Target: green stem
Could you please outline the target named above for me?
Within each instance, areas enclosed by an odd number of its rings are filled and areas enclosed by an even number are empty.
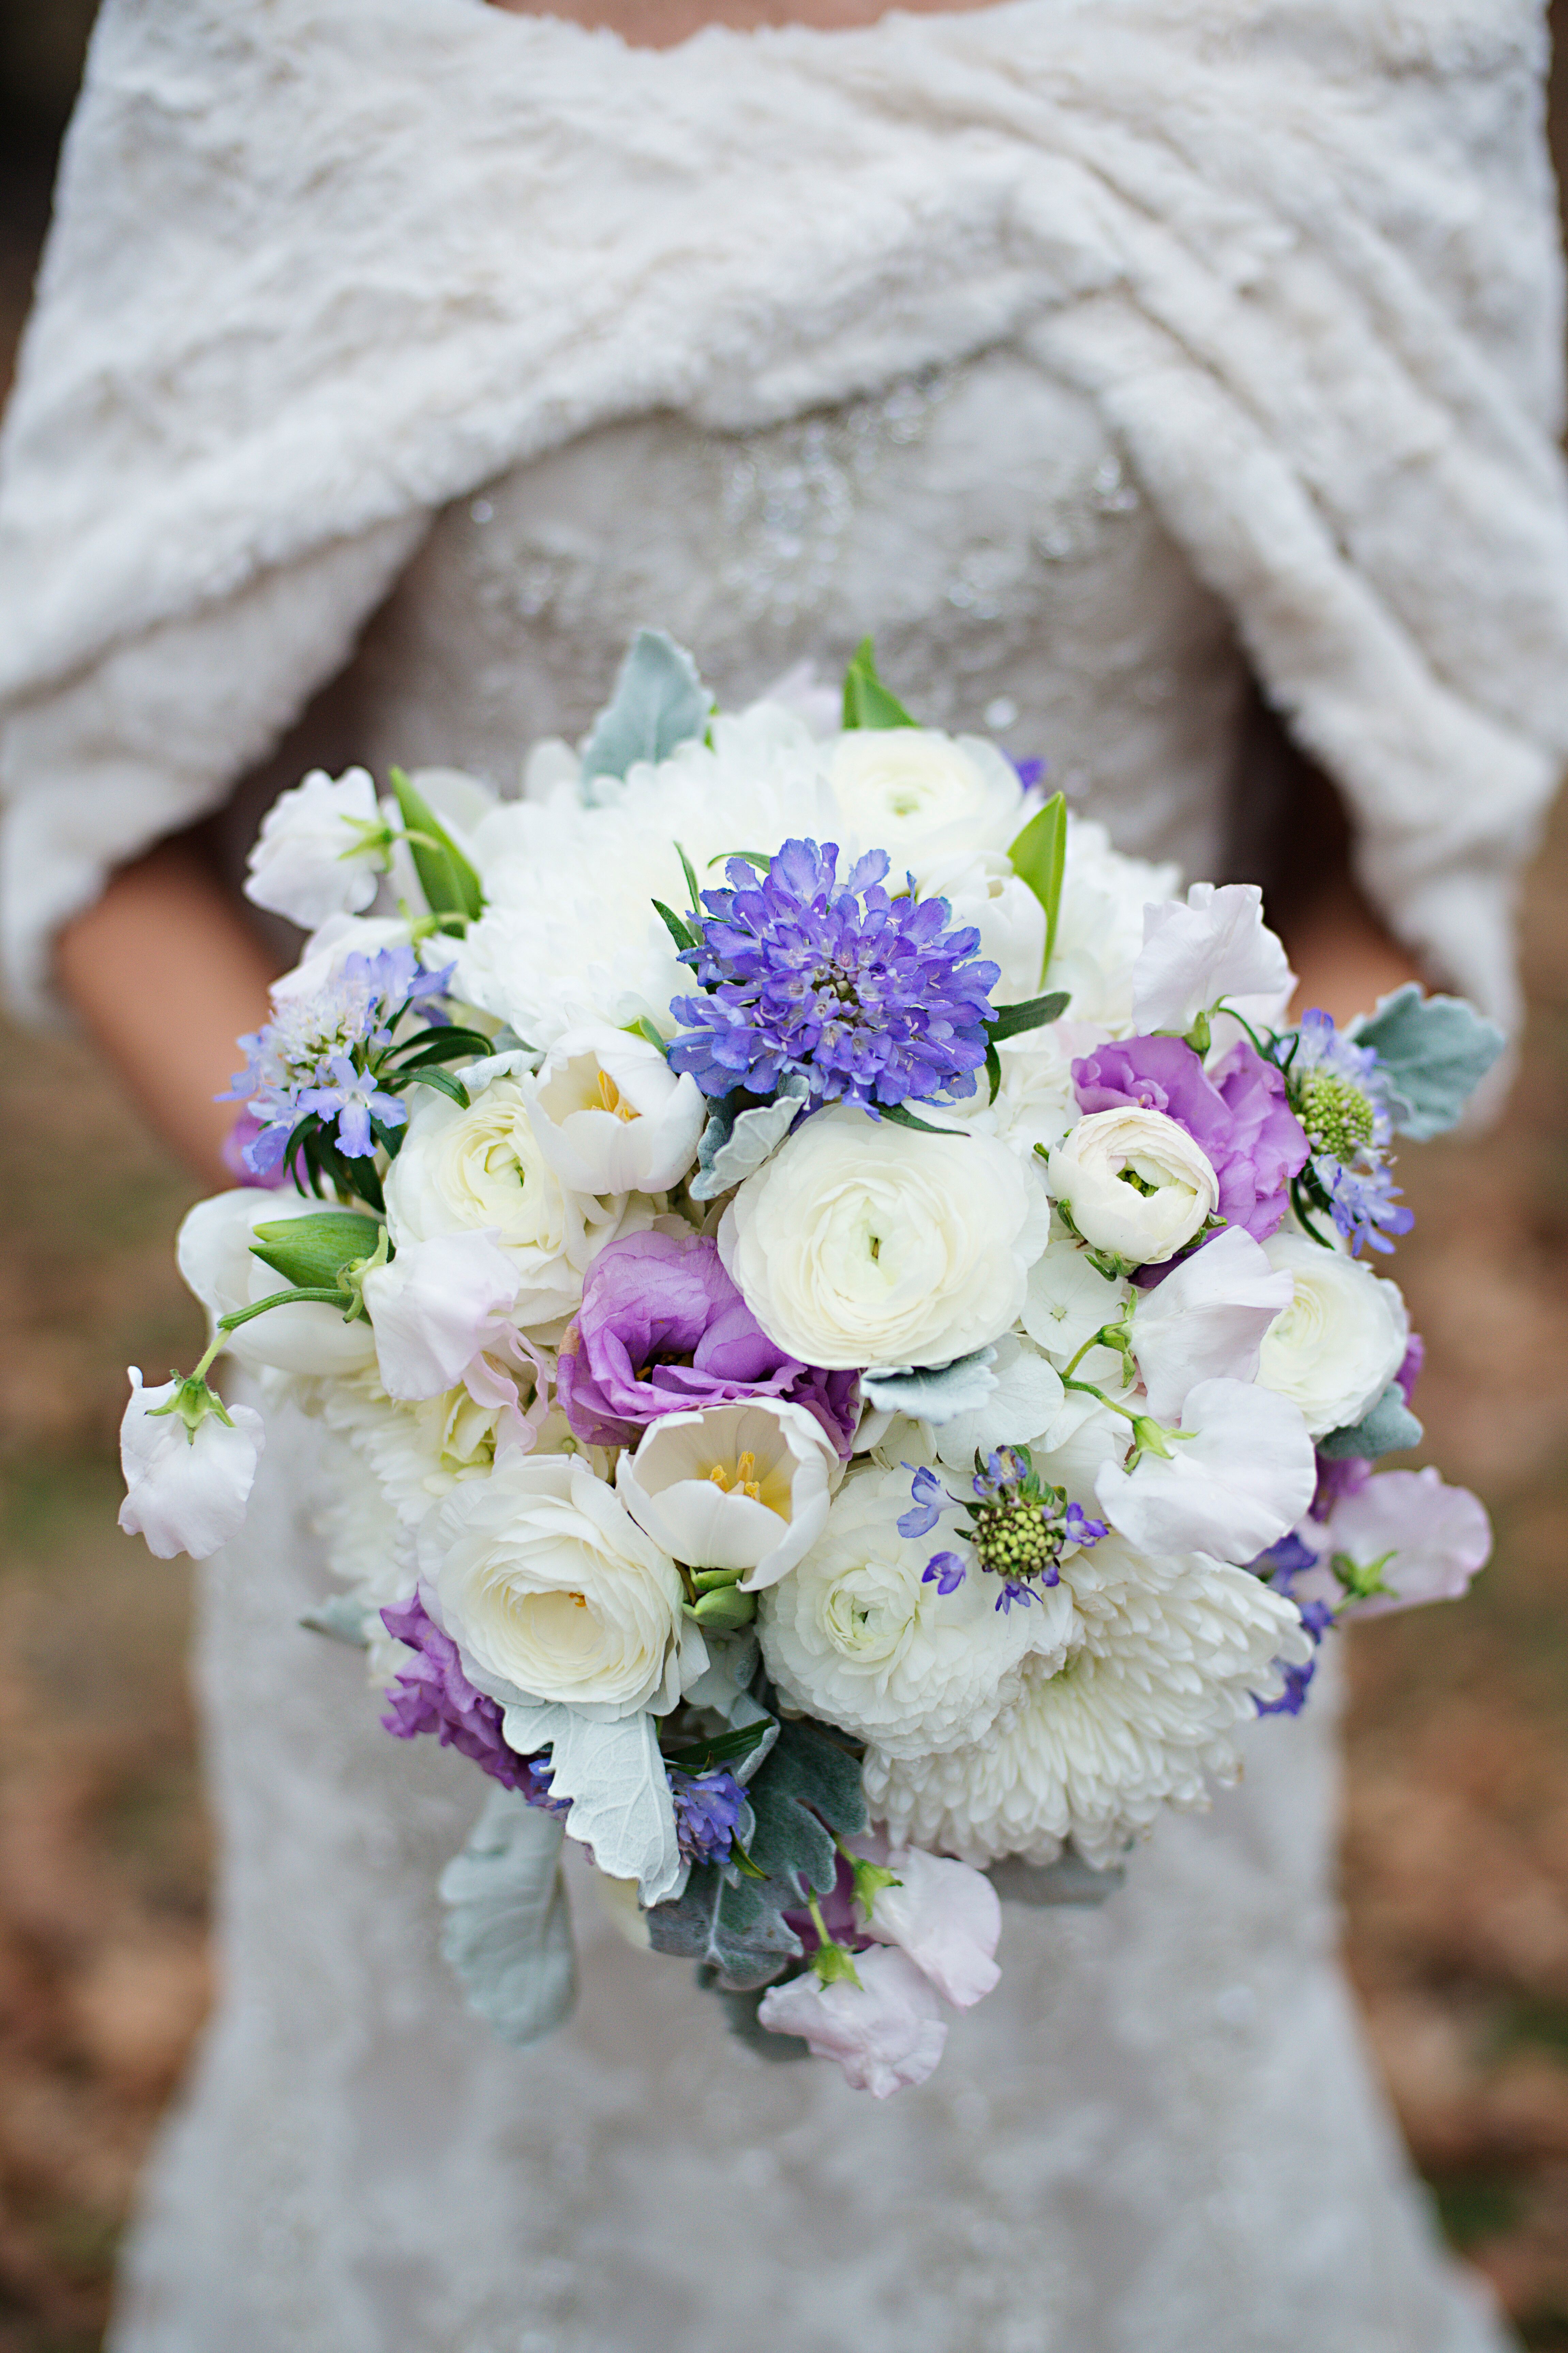
[[[260,1302],[232,1312],[217,1320],[217,1332],[225,1335],[265,1312],[284,1304],[297,1303],[321,1303],[342,1306],[343,1295],[340,1288],[300,1287],[289,1289],[271,1295]],[[221,1343],[216,1341],[203,1364],[208,1363]]]
[[[1095,1384],[1081,1381],[1063,1375],[1063,1388],[1091,1395],[1109,1409],[1135,1424],[1142,1418],[1127,1407],[1110,1398]]]

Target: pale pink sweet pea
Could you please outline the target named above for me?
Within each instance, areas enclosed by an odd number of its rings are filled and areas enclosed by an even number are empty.
[[[900,1884],[879,1888],[866,1930],[872,1937],[903,1950],[947,2002],[967,2010],[994,1989],[1002,1975],[994,1958],[1001,1930],[1001,1905],[994,1886],[983,1873],[958,1861],[913,1849],[895,1849],[888,1853],[885,1867],[896,1874]]]
[[[1130,1473],[1115,1462],[1104,1464],[1096,1475],[1095,1497],[1114,1527],[1142,1551],[1155,1554],[1196,1552],[1246,1566],[1301,1520],[1311,1500],[1316,1480],[1316,1455],[1300,1410],[1288,1400],[1257,1386],[1221,1377],[1194,1386],[1184,1403],[1182,1432],[1169,1439],[1169,1458],[1146,1451]]]
[[[922,1970],[897,1946],[874,1946],[854,1956],[859,1987],[841,1978],[824,1986],[814,1969],[765,1991],[758,2009],[759,2022],[768,2031],[804,2037],[815,2056],[837,2061],[850,2086],[881,2098],[928,2080],[941,2060],[948,2031],[936,1989]]]
[[[1219,1377],[1252,1382],[1258,1374],[1262,1339],[1275,1319],[1293,1303],[1293,1282],[1289,1271],[1275,1272],[1259,1244],[1239,1227],[1224,1229],[1136,1299],[1131,1345],[1148,1395],[1148,1409],[1156,1420],[1172,1423],[1181,1415],[1187,1394],[1203,1380]]]
[[[179,1415],[156,1413],[175,1394],[174,1381],[144,1390],[140,1368],[130,1366],[132,1395],[121,1425],[121,1461],[128,1492],[119,1513],[119,1526],[128,1534],[141,1534],[154,1556],[166,1559],[182,1553],[205,1560],[240,1530],[266,1438],[261,1415],[241,1404],[228,1409],[229,1421],[210,1410],[192,1432]]]
[[[1325,1559],[1339,1552],[1365,1567],[1391,1554],[1380,1574],[1390,1593],[1344,1604],[1344,1614],[1365,1618],[1434,1601],[1463,1598],[1474,1575],[1485,1565],[1491,1552],[1491,1528],[1483,1505],[1468,1490],[1446,1485],[1435,1467],[1416,1471],[1400,1470],[1379,1473],[1336,1505],[1320,1539]]]
[[[1282,943],[1263,921],[1261,891],[1255,885],[1195,883],[1184,902],[1171,900],[1144,908],[1144,944],[1132,968],[1133,1019],[1136,1029],[1186,1034],[1199,1016],[1225,997],[1247,1015],[1257,1010],[1268,1018],[1286,1004],[1294,980]]]
[[[521,1277],[515,1262],[501,1250],[494,1229],[437,1235],[426,1240],[405,1242],[390,1263],[372,1270],[363,1277],[363,1296],[371,1319],[381,1377],[390,1396],[405,1401],[435,1397],[461,1381],[474,1361],[504,1328],[505,1313],[516,1300]]]

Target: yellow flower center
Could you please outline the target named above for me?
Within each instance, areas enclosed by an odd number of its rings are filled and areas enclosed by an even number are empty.
[[[616,1084],[607,1072],[600,1070],[597,1080],[597,1089],[604,1108],[612,1113],[624,1123],[629,1123],[640,1116],[635,1107],[625,1101]]]
[[[740,1493],[753,1500],[762,1501],[761,1484],[754,1476],[756,1467],[754,1452],[748,1450],[739,1455],[733,1472],[730,1473],[721,1463],[714,1465],[708,1474],[710,1481],[725,1493]]]

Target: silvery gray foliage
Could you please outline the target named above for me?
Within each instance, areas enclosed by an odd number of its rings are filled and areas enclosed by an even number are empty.
[[[567,1827],[573,1838],[592,1848],[598,1867],[612,1877],[637,1881],[642,1902],[654,1905],[678,1892],[684,1876],[672,1804],[654,1718],[644,1711],[605,1722],[589,1712],[556,1702],[507,1706],[502,1720],[503,1737],[518,1755],[530,1756],[550,1746],[552,1798],[571,1801]]]
[[[706,732],[713,700],[701,682],[691,656],[663,631],[644,628],[637,633],[618,673],[611,700],[594,722],[583,752],[581,795],[590,807],[615,800],[615,789],[637,761],[662,761],[682,744]]]
[[[698,1147],[699,1172],[687,1187],[693,1198],[712,1200],[758,1169],[787,1134],[809,1094],[809,1081],[804,1073],[791,1073],[781,1082],[773,1101],[735,1113],[721,1103],[711,1111]]]
[[[332,1594],[324,1598],[300,1617],[299,1624],[352,1647],[367,1649],[374,1632],[380,1630],[379,1615],[348,1594]]]
[[[527,1804],[518,1792],[493,1787],[466,1848],[443,1872],[438,1889],[447,1914],[441,1940],[442,1953],[464,1986],[468,2005],[509,2044],[521,2048],[543,2037],[570,2015],[576,1995],[575,1960],[564,1885],[560,1865],[563,1829],[560,1820]]]
[[[894,1411],[939,1428],[962,1414],[980,1409],[998,1385],[992,1368],[997,1356],[994,1346],[986,1345],[939,1367],[873,1367],[862,1374],[862,1392],[868,1404],[879,1410]]]
[[[1470,1094],[1503,1050],[1505,1034],[1465,1001],[1446,996],[1425,997],[1417,985],[1411,982],[1381,1001],[1375,1014],[1351,1028],[1354,1043],[1377,1050],[1397,1132],[1424,1141],[1456,1124]]]
[[[1417,1446],[1425,1434],[1422,1423],[1409,1409],[1398,1382],[1391,1383],[1359,1423],[1334,1430],[1317,1441],[1317,1452],[1330,1459],[1373,1459]]]

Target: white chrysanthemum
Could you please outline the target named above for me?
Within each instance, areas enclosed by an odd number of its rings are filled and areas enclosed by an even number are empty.
[[[710,861],[742,849],[770,856],[791,836],[833,839],[835,812],[824,781],[822,751],[797,716],[763,703],[741,714],[715,718],[712,747],[693,740],[659,765],[635,764],[621,792],[605,807],[585,808],[570,786],[558,787],[547,801],[505,803],[485,818],[475,833],[475,853],[489,904],[457,950],[460,995],[502,1018],[535,1046],[547,1047],[576,1022],[595,1021],[622,1026],[645,1017],[674,1035],[668,1002],[695,985],[650,902],[656,897],[679,911],[689,901],[676,844],[686,849],[703,888],[722,881]]]
[[[1304,1662],[1310,1649],[1294,1608],[1251,1573],[1196,1556],[1149,1559],[1113,1535],[1063,1560],[1060,1589],[1070,1596],[1075,1636],[1064,1666],[1048,1657],[1027,1660],[986,1735],[973,1744],[918,1758],[872,1746],[863,1767],[868,1801],[893,1839],[982,1864],[1014,1852],[1039,1864],[1054,1861],[1068,1838],[1086,1859],[1103,1867],[1168,1806],[1192,1811],[1206,1805],[1205,1774],[1223,1780],[1236,1772],[1235,1730],[1255,1714],[1254,1696],[1275,1697],[1282,1686],[1277,1661]]]
[[[1026,821],[1026,802],[1018,773],[993,742],[981,737],[951,737],[939,731],[901,726],[846,732],[827,747],[828,776],[839,822],[834,838],[860,850],[881,847],[889,852],[895,872],[948,857],[1006,849]]]
[[[1034,1651],[1059,1664],[1071,1624],[1070,1600],[1061,1588],[1045,1589],[1037,1602],[997,1611],[995,1581],[975,1568],[947,1596],[922,1578],[931,1556],[958,1541],[959,1515],[948,1512],[928,1535],[905,1540],[896,1524],[911,1504],[910,1472],[901,1470],[853,1472],[832,1505],[826,1532],[789,1576],[761,1596],[757,1623],[768,1673],[789,1703],[859,1737],[886,1745],[880,1753],[919,1759],[937,1750],[982,1740],[1016,1682],[1019,1663]]]
[[[1066,865],[1057,934],[1044,987],[1069,991],[1069,1020],[1103,1025],[1118,1035],[1129,1034],[1132,1027],[1133,966],[1144,945],[1144,907],[1171,899],[1180,886],[1179,868],[1124,856],[1111,849],[1106,829],[1095,821],[1069,818]]]

